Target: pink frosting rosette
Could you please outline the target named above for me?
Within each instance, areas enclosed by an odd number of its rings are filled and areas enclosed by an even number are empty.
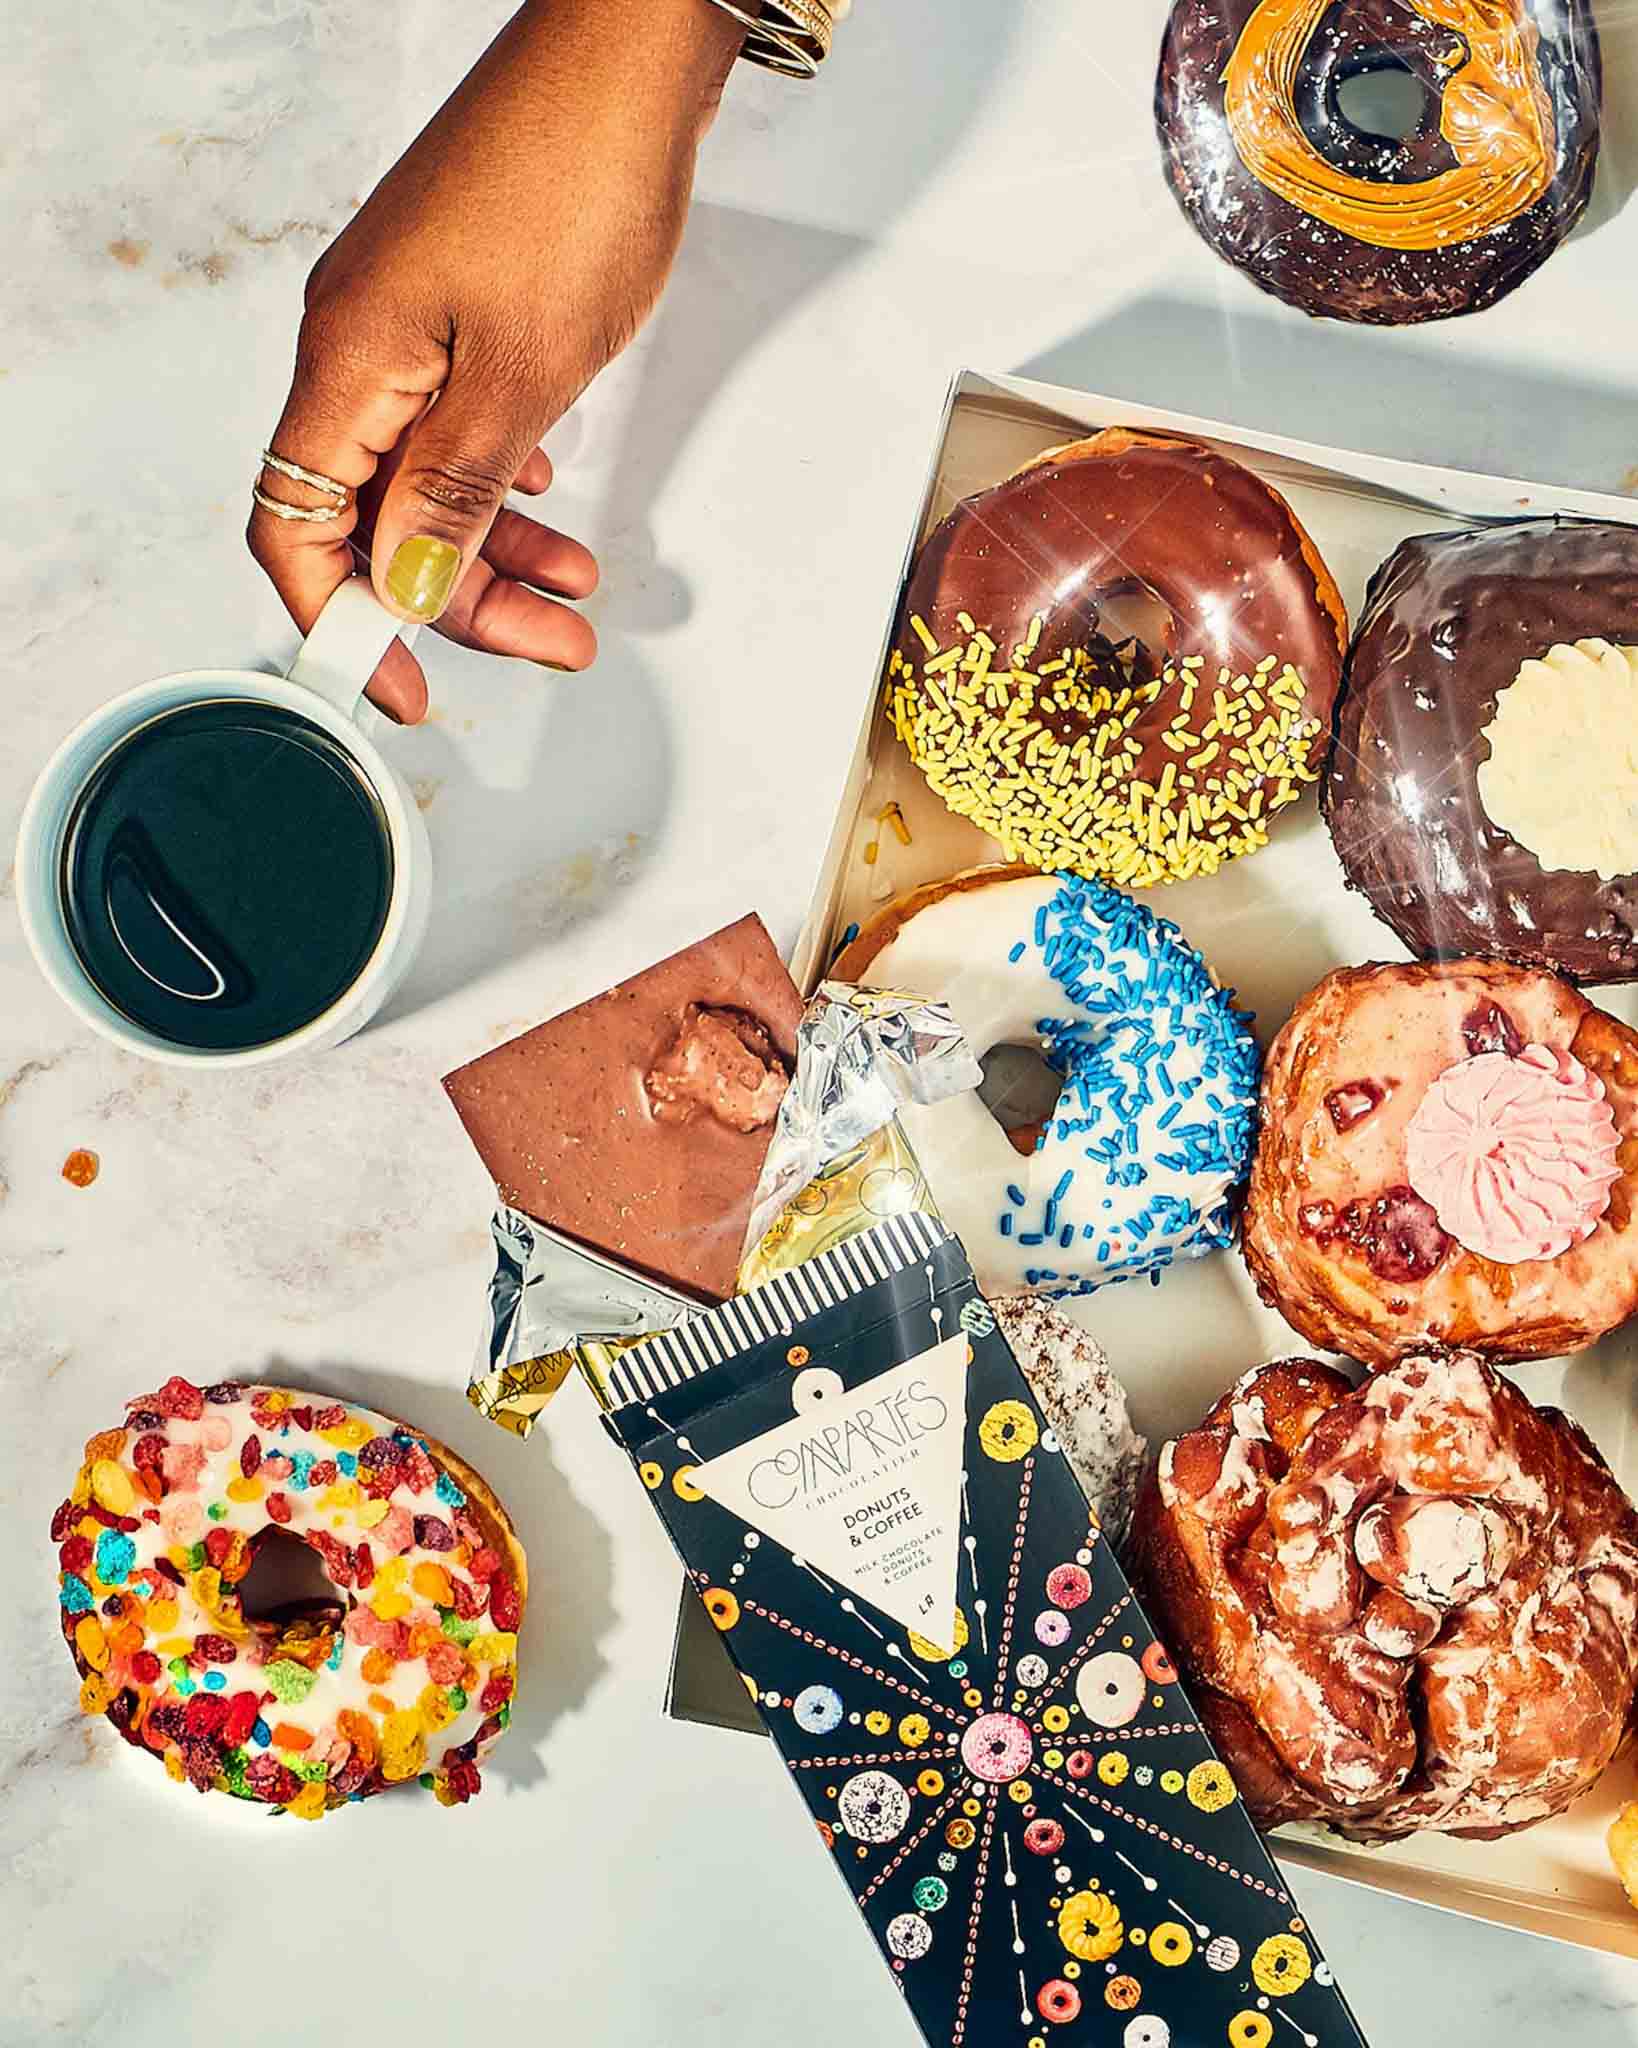
[[[1492,1051],[1459,1061],[1436,1076],[1406,1129],[1407,1173],[1412,1189],[1435,1210],[1440,1226],[1466,1250],[1503,1265],[1553,1258],[1590,1235],[1608,1205],[1610,1188],[1618,1177],[1616,1124],[1602,1082],[1569,1053],[1532,1042],[1516,1056]]]

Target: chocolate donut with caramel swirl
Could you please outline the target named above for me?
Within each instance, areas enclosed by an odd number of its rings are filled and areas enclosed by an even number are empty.
[[[1211,246],[1261,288],[1312,314],[1375,324],[1406,324],[1479,310],[1510,292],[1551,255],[1577,222],[1591,194],[1599,141],[1602,64],[1590,0],[1177,0],[1165,39],[1157,89],[1157,116],[1170,184],[1189,218]],[[1361,76],[1406,74],[1422,92],[1422,109],[1403,134],[1378,134],[1348,118],[1347,89]]]
[[[1173,435],[1116,428],[1042,454],[1003,482],[962,502],[926,540],[912,568],[889,661],[886,705],[895,730],[938,797],[996,839],[1008,859],[1135,889],[1203,873],[1266,842],[1268,820],[1317,779],[1347,635],[1342,599],[1316,548],[1278,491],[1220,450]]]

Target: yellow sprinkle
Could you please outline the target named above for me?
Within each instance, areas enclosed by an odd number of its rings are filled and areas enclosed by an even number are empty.
[[[938,650],[938,643],[920,615],[912,614],[910,622],[912,628],[928,654],[935,654]]]
[[[863,850],[862,858],[865,865],[874,865],[878,859],[880,850],[878,841],[872,839]]]
[[[229,1481],[225,1490],[229,1499],[241,1503],[253,1502],[263,1497],[265,1489],[262,1481],[254,1476],[248,1477],[239,1474]]]
[[[324,1429],[319,1433],[326,1442],[341,1449],[352,1451],[359,1449],[375,1434],[368,1424],[357,1418],[349,1418],[343,1422]]]
[[[128,1473],[114,1459],[100,1458],[94,1464],[91,1471],[91,1491],[98,1503],[109,1512],[121,1516],[127,1515],[135,1499],[134,1483]]]
[[[173,1781],[181,1782],[185,1779],[186,1771],[180,1750],[172,1748],[166,1751],[164,1758],[164,1766],[168,1775]]]
[[[297,1818],[309,1821],[315,1821],[323,1817],[327,1807],[326,1788],[324,1780],[308,1780],[297,1795],[285,1805],[284,1811]]]
[[[80,1616],[75,1627],[75,1643],[81,1657],[96,1673],[106,1669],[110,1654],[105,1634],[97,1615],[87,1613]]]
[[[154,1646],[155,1652],[163,1658],[187,1655],[193,1648],[192,1638],[188,1636],[176,1636],[157,1642]]]
[[[373,1499],[366,1502],[360,1507],[356,1518],[359,1526],[366,1529],[374,1527],[384,1520],[389,1511],[387,1502],[379,1499]]]
[[[374,1596],[369,1603],[378,1620],[385,1622],[401,1618],[410,1612],[413,1602],[407,1594],[388,1592]]]
[[[878,823],[887,822],[891,825],[901,844],[906,845],[911,844],[911,835],[897,801],[888,804],[879,816]]]

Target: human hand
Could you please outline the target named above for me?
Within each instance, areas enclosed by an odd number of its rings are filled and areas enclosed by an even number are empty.
[[[742,31],[708,0],[534,0],[520,11],[323,257],[309,280],[293,385],[269,448],[358,494],[336,517],[296,523],[256,506],[247,541],[304,633],[366,548],[376,595],[401,618],[431,623],[460,643],[573,671],[594,659],[595,633],[570,603],[595,588],[597,563],[581,543],[502,504],[509,489],[539,495],[552,480],[539,438],[641,325],[659,295],[685,220],[697,146],[712,116]],[[425,677],[408,649],[396,641],[370,683],[371,699],[402,723],[417,723],[428,709]],[[301,509],[326,509],[334,500],[269,468],[260,479],[266,494]]]

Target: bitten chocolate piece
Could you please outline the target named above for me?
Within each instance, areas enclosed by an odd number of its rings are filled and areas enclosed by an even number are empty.
[[[802,1000],[760,919],[752,914],[446,1076],[444,1086],[505,1201],[586,1244],[686,1291],[719,1300],[732,1294],[752,1196],[794,1058]]]

